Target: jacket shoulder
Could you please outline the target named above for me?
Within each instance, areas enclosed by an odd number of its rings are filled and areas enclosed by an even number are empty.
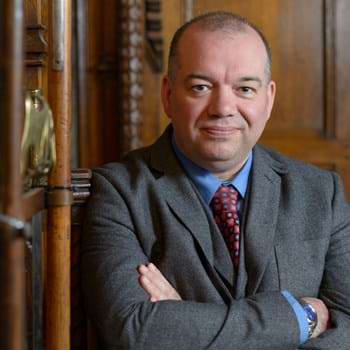
[[[145,175],[149,170],[150,147],[145,147],[130,152],[120,161],[107,163],[98,167],[92,169],[93,177],[99,175],[107,179],[108,181],[113,182],[117,181],[120,182],[124,182],[132,179],[141,175]]]
[[[261,145],[258,146],[258,152],[264,155],[265,159],[272,159],[273,161],[278,163],[281,168],[285,170],[285,172],[298,177],[302,177],[306,178],[311,177],[311,178],[318,177],[322,177],[329,178],[333,172],[329,170],[323,169],[315,165],[308,163],[304,161],[295,159],[291,157],[284,155],[277,151],[273,150]]]

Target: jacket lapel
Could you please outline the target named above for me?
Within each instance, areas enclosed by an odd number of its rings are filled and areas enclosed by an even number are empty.
[[[151,153],[151,167],[159,173],[159,177],[156,184],[177,220],[181,222],[190,234],[194,237],[210,265],[215,267],[226,280],[232,283],[233,279],[233,270],[231,261],[224,242],[222,238],[215,229],[213,221],[209,218],[209,214],[196,189],[185,174],[178,161],[173,151],[171,144],[171,128],[169,127],[153,147]]]
[[[157,182],[158,188],[174,215],[196,239],[205,255],[211,264],[214,264],[212,243],[210,239],[208,221],[202,206],[190,181],[182,169],[175,155],[171,145],[171,127],[168,127],[164,134],[158,140],[152,148],[150,164],[153,169],[160,173]]]
[[[209,261],[212,265],[214,260],[212,243],[210,239],[208,221],[202,206],[199,201],[187,177],[183,174],[179,173],[176,177],[168,176],[164,176],[158,180],[158,185],[160,190],[174,215],[186,228],[195,238]]]
[[[273,254],[274,239],[279,209],[279,205],[281,186],[281,177],[286,171],[282,164],[273,158],[259,146],[254,147],[254,158],[252,170],[250,192],[247,207],[246,205],[247,214],[245,226],[245,248],[245,261],[247,273],[247,282],[246,295],[250,295],[256,293],[267,265]]]

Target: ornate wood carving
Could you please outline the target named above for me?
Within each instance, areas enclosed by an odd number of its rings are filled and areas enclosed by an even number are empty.
[[[41,13],[43,4],[39,1],[25,1],[25,17],[26,21],[25,34],[25,64],[26,68],[25,81],[25,87],[29,90],[34,90],[40,88],[44,89],[44,95],[46,95],[46,90],[44,86],[42,86],[43,80],[43,76],[48,53],[48,45],[45,36],[47,32],[46,21],[47,19]]]
[[[140,134],[140,129],[142,122],[142,114],[141,107],[143,94],[142,77],[143,66],[142,62],[143,56],[143,0],[124,0],[122,3],[122,68],[122,97],[123,101],[122,110],[122,133],[123,137],[122,144],[122,153],[125,153],[142,145]]]
[[[162,27],[162,23],[161,0],[146,0],[145,3],[145,50],[146,56],[155,72],[158,73],[162,72],[163,68],[163,46]]]
[[[25,39],[25,52],[26,54],[25,65],[31,67],[43,67],[44,63],[48,50],[48,46],[46,41],[44,37],[44,32],[46,31],[46,27],[40,23],[33,24],[29,24],[26,26]]]

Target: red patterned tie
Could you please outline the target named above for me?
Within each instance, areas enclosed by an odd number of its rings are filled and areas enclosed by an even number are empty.
[[[229,251],[234,267],[237,268],[239,263],[240,237],[240,225],[237,206],[238,196],[238,192],[231,186],[226,186],[222,185],[217,190],[210,204],[214,215],[214,219],[220,230],[223,236]]]

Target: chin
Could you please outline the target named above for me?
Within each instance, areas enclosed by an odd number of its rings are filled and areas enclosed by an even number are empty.
[[[211,150],[212,151],[207,152],[203,152],[201,155],[202,158],[208,160],[206,161],[215,162],[222,162],[231,161],[237,157],[237,154],[233,153],[232,154],[232,149],[230,152],[222,151],[215,151],[215,152]]]
[[[203,149],[203,153],[205,153],[209,156],[213,157],[214,158],[218,158],[223,160],[226,159],[234,158],[237,153],[239,153],[237,148],[235,146],[231,145],[225,145],[211,144],[213,145],[209,145],[204,148]]]

